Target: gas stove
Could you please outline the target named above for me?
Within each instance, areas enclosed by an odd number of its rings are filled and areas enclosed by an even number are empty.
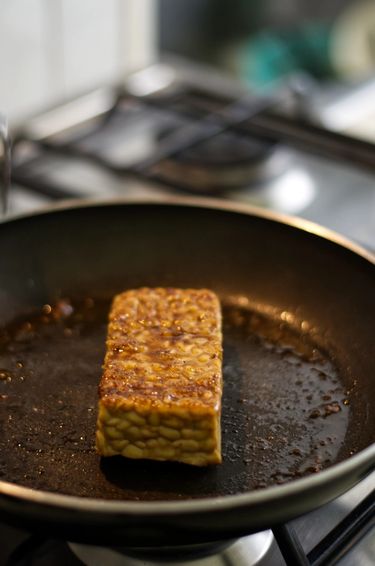
[[[133,75],[123,84],[97,90],[35,117],[13,133],[13,185],[10,194],[10,215],[41,209],[63,199],[125,197],[129,199],[185,194],[200,194],[234,200],[313,220],[371,248],[375,248],[375,147],[371,142],[327,130],[324,126],[332,100],[312,97],[307,108],[310,85],[303,80],[286,86],[275,95],[259,98],[250,93],[246,87],[213,71],[174,63],[155,65]],[[139,565],[194,562],[196,566],[231,564],[238,566],[292,564],[312,564],[369,565],[375,562],[373,489],[375,480],[374,473],[337,500],[287,525],[240,539],[210,555],[174,555],[130,554],[126,549],[103,549],[54,540],[45,540],[41,534],[34,535],[0,524],[0,564],[85,564],[89,565],[108,564]]]
[[[11,197],[11,213],[42,207],[61,198],[142,197],[173,194],[202,194],[240,201],[303,217],[322,224],[366,245],[375,247],[375,145],[363,139],[347,137],[322,127],[335,114],[335,128],[339,125],[338,109],[343,107],[343,114],[348,115],[348,106],[333,103],[328,96],[311,96],[310,112],[306,112],[306,98],[312,90],[308,80],[292,81],[277,94],[258,99],[244,86],[215,72],[185,65],[158,64],[130,76],[125,84],[99,89],[35,117],[13,134],[13,185]],[[370,98],[374,93],[368,89]]]

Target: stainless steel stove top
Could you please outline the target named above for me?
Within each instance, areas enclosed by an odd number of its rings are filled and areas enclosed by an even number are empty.
[[[174,131],[189,128],[189,105],[194,104],[194,125],[207,116],[207,98],[211,113],[216,107],[210,96],[219,92],[221,97],[237,98],[243,96],[244,87],[213,73],[190,67],[177,68],[163,64],[155,66],[131,77],[125,86],[102,89],[33,119],[16,136],[14,155],[14,183],[10,195],[10,215],[44,208],[63,198],[90,198],[125,197],[131,199],[142,197],[195,192],[203,187],[205,193],[252,204],[309,219],[332,229],[371,248],[375,248],[375,171],[306,151],[305,145],[278,143],[267,139],[247,141],[238,132],[233,135],[224,130],[212,140],[204,140],[194,148],[151,164],[152,175],[135,174],[129,165],[143,163]],[[322,537],[375,487],[375,473],[339,499],[292,523],[306,552],[310,551]],[[195,566],[206,566],[217,564],[249,565],[255,563],[273,566],[285,564],[276,543],[266,546],[271,540],[267,533],[258,538],[266,544],[260,552],[251,550],[251,539],[243,539],[216,556],[194,561]],[[375,531],[373,527],[348,553],[337,559],[340,566],[358,565],[369,566],[375,563]],[[100,555],[72,545],[65,564],[100,564]],[[0,525],[0,536],[22,541],[27,535]],[[112,555],[112,563],[133,565],[153,563]],[[159,94],[168,93],[168,101],[160,106]],[[49,559],[59,563],[53,549]],[[322,105],[322,115],[327,118],[327,105]],[[52,564],[34,559],[30,564]],[[7,544],[4,551],[13,549]]]

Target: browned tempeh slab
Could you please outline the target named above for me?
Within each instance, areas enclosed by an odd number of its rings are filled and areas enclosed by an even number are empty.
[[[222,340],[220,303],[216,295],[211,291],[204,289],[142,288],[124,292],[115,297],[110,311],[106,353],[103,374],[99,388],[99,409],[96,440],[97,450],[102,456],[121,455],[131,458],[146,458],[160,460],[174,460],[201,466],[221,462],[221,445],[220,422],[222,387]]]

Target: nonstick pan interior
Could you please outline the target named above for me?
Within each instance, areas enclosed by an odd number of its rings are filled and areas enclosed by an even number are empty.
[[[53,307],[45,305],[38,314],[19,320],[4,333],[0,356],[3,433],[0,440],[1,474],[4,479],[32,488],[79,496],[126,500],[160,500],[211,497],[242,493],[315,473],[357,451],[364,445],[352,438],[349,422],[350,411],[356,411],[353,426],[361,420],[360,407],[351,407],[352,377],[336,368],[328,353],[318,349],[306,333],[297,332],[283,319],[278,320],[252,310],[247,298],[222,298],[224,322],[224,385],[222,425],[223,465],[200,469],[180,464],[128,460],[121,457],[102,459],[95,453],[94,439],[97,410],[97,389],[104,353],[105,334],[109,301],[90,298],[78,302],[63,300]]]
[[[1,338],[0,416],[2,424],[0,471],[2,480],[53,493],[76,495],[81,499],[126,502],[200,500],[206,502],[193,521],[202,520],[201,530],[218,529],[218,521],[228,530],[228,514],[215,512],[215,502],[227,496],[244,494],[241,506],[258,510],[254,513],[236,513],[237,499],[230,510],[233,529],[243,532],[312,508],[335,496],[354,483],[373,465],[373,456],[365,456],[357,465],[341,468],[326,482],[305,484],[290,495],[280,487],[280,498],[285,493],[285,506],[273,504],[268,486],[321,476],[318,472],[336,462],[349,461],[373,443],[375,398],[373,345],[375,306],[373,261],[342,244],[320,237],[309,224],[306,230],[254,212],[207,204],[180,201],[174,204],[113,204],[78,207],[16,220],[0,225],[0,311],[5,329]],[[169,463],[139,462],[116,458],[100,461],[93,450],[97,387],[104,350],[106,319],[110,297],[123,289],[143,286],[210,287],[222,297],[224,317],[224,348],[223,465],[202,469]],[[181,525],[184,507],[171,511],[168,527]],[[39,504],[23,492],[18,497],[30,502],[29,517],[39,516]],[[45,498],[44,518],[53,509],[53,521],[63,511]],[[9,509],[12,499],[0,500],[12,517],[20,513],[18,507]],[[106,513],[106,525],[112,534],[116,516]],[[120,530],[129,523],[125,518],[131,507],[124,506]],[[100,506],[94,520],[103,533]],[[82,520],[80,513],[69,516],[69,525]],[[70,508],[80,511],[76,498]],[[154,518],[157,508],[147,508]]]

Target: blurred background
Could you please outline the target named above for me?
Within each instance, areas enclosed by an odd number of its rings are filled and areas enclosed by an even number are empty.
[[[245,81],[261,93],[277,88],[281,81],[297,70],[303,71],[323,85],[362,82],[375,75],[375,3],[371,0],[277,0],[2,0],[0,7],[0,71],[1,75],[0,108],[9,115],[11,122],[18,122],[36,111],[102,84],[120,80],[130,72],[157,60],[161,55],[174,54],[195,62],[211,65]]]
[[[375,247],[375,0],[83,0],[2,0],[0,4],[0,111],[9,118],[13,142],[11,212],[31,210],[63,198],[134,197],[162,194],[199,194],[219,196],[309,218]],[[203,137],[200,143],[190,139],[191,133]],[[223,124],[222,119],[234,122],[234,127]]]
[[[150,0],[5,0],[0,3],[0,74],[1,78],[0,107],[9,117],[10,121],[18,123],[31,114],[98,86],[120,80],[132,70],[142,67],[154,59],[158,50],[157,37],[158,3]]]
[[[160,43],[162,50],[174,51],[198,60],[203,60],[228,70],[248,81],[251,85],[260,89],[272,88],[287,75],[301,69],[320,81],[348,81],[366,78],[374,74],[375,56],[375,6],[372,0],[319,0],[312,2],[308,0],[284,0],[277,2],[273,0],[235,0],[231,2],[226,0],[196,0],[188,2],[175,2],[171,0],[161,0],[159,9],[160,23]]]

